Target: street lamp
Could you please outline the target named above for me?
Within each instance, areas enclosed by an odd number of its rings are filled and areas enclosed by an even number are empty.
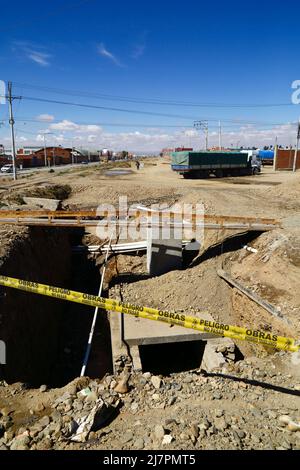
[[[295,151],[293,165],[293,171],[294,173],[297,169],[297,160],[299,144],[300,136],[300,118],[298,122],[297,133],[297,138]]]

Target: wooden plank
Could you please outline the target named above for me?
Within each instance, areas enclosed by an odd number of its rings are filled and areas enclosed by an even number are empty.
[[[88,218],[92,219],[111,216],[109,215],[107,210],[90,209],[90,210],[67,211],[33,210],[21,210],[17,211],[7,210],[0,210],[0,220],[12,218],[18,219],[27,218],[42,218],[55,219],[66,218],[77,219]],[[233,224],[266,225],[271,225],[280,227],[281,223],[275,219],[231,216],[213,215],[204,215],[204,222],[222,225],[227,228],[225,224]],[[128,211],[122,211],[116,210],[112,216],[120,217],[125,216],[138,218],[142,215],[150,217],[157,216],[164,218],[174,219],[174,217],[178,217],[178,221],[183,215],[180,213],[170,213],[155,211],[142,211],[133,208]],[[191,221],[196,221],[201,222],[201,216],[196,214],[191,214]]]
[[[1,218],[0,216],[0,225],[4,225],[35,226],[48,226],[53,227],[58,226],[62,227],[85,226],[96,226],[100,223],[100,219],[83,218],[77,217],[76,219],[72,218],[63,219],[59,218],[51,218],[19,217]],[[242,224],[232,223],[233,224],[227,223],[226,225],[218,223],[206,223],[205,221],[201,223],[192,222],[191,224],[164,224],[164,227],[175,227],[179,228],[180,226],[194,230],[198,227],[202,227],[206,230],[218,230],[222,229],[244,231],[265,231],[272,230],[279,227],[277,225],[253,224],[246,223]],[[161,222],[157,222],[151,223],[151,221],[138,222],[136,228],[145,227],[153,228],[162,226]],[[102,227],[108,227],[110,222],[108,219],[104,221],[102,219]],[[128,223],[128,220],[124,221],[118,221],[118,226],[122,227]]]

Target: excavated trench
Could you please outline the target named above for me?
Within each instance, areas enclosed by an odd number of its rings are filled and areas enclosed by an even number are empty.
[[[51,387],[61,387],[80,375],[81,369],[93,316],[94,308],[83,305],[0,287],[0,339],[6,343],[7,364],[0,368],[0,377],[9,383],[20,382],[36,387],[44,383]],[[100,282],[100,270],[94,258],[85,251],[73,253],[72,247],[83,243],[84,231],[80,229],[51,229],[34,227],[26,230],[26,234],[16,240],[5,257],[0,258],[0,272],[4,275],[97,295]],[[139,346],[142,370],[164,375],[199,368],[206,343],[199,341],[184,342]],[[105,374],[113,372],[110,328],[106,312],[100,311],[98,316],[89,363],[86,372],[89,377],[102,378]],[[221,243],[211,247],[195,258],[196,253],[184,255],[183,270],[225,253],[236,251],[259,236],[258,231],[230,237]],[[136,275],[132,260],[127,267],[127,258],[126,269],[119,271],[113,267],[108,266],[108,274],[107,287],[122,285],[125,275],[134,283]],[[242,359],[243,354],[236,348],[236,360]],[[142,263],[137,257],[137,267]],[[104,297],[109,292],[103,292]],[[138,278],[144,277],[140,273]]]
[[[1,366],[0,377],[9,383],[22,382],[34,387],[44,384],[53,387],[60,387],[79,376],[84,356],[94,311],[93,307],[73,303],[7,288],[0,287],[0,335],[6,346],[6,364]],[[80,229],[73,230],[65,229],[48,229],[35,227],[27,230],[24,236],[16,238],[9,251],[0,261],[0,270],[1,274],[21,279],[47,284],[97,295],[100,282],[99,266],[84,253],[79,255],[72,253],[72,245],[81,243],[84,232]],[[100,312],[96,326],[94,340],[86,375],[100,378],[112,370],[110,331],[105,312]]]

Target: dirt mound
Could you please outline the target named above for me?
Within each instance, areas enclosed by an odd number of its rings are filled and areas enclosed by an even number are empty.
[[[262,234],[257,240],[251,243],[251,246],[257,249],[257,253],[252,253],[244,250],[234,255],[231,265],[231,274],[252,290],[275,306],[289,323],[291,332],[300,336],[300,329],[299,325],[300,315],[300,294],[299,290],[300,268],[299,248],[300,240],[300,232],[296,231],[287,231],[277,230]]]
[[[2,202],[2,205],[12,205],[10,204],[20,205],[24,204],[24,197],[32,197],[52,199],[62,200],[68,199],[72,191],[71,186],[66,184],[62,185],[56,184],[47,184],[43,185],[37,185],[39,186],[31,185],[22,189],[16,188],[11,188],[1,194],[0,198],[0,202]]]

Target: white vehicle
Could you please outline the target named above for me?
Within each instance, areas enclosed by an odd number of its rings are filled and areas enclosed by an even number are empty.
[[[5,165],[1,167],[0,171],[3,173],[12,173],[13,171],[13,165],[11,164],[5,164]]]

